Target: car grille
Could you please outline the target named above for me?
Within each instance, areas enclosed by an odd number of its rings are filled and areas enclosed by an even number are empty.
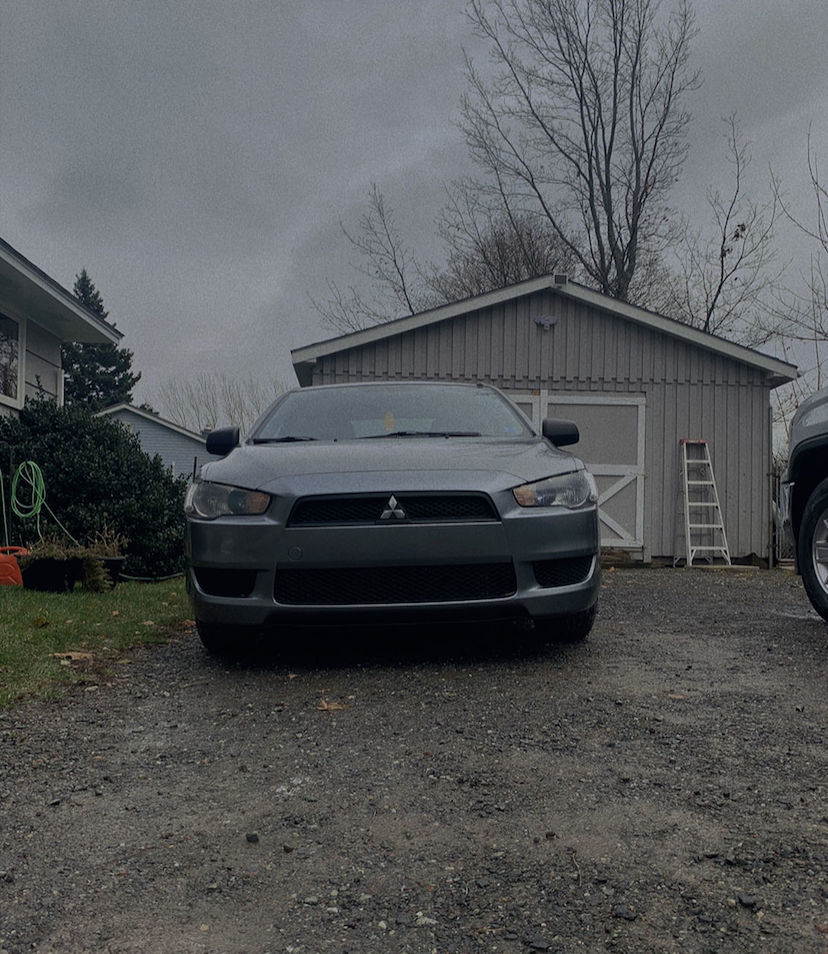
[[[543,587],[558,587],[572,585],[582,582],[588,577],[592,564],[593,556],[583,556],[585,557],[539,561],[533,563],[534,574],[539,585]]]
[[[288,521],[288,526],[373,524],[382,521],[382,514],[387,510],[391,494],[380,495],[313,497],[301,498],[294,506]],[[476,521],[494,521],[499,519],[491,499],[482,494],[424,494],[420,495],[394,494],[397,505],[405,515],[404,520],[409,523],[430,523]],[[402,518],[390,514],[386,522],[393,523],[403,522]]]
[[[300,605],[329,605],[438,603],[505,598],[516,593],[516,580],[512,562],[483,564],[428,566],[376,566],[333,568],[277,568],[274,591],[275,600],[281,604]]]

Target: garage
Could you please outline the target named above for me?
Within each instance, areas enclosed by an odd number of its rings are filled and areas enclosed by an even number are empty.
[[[492,383],[506,392],[537,425],[545,415],[575,419],[582,436],[574,450],[590,467],[599,485],[602,547],[628,553],[633,559],[670,561],[683,555],[680,443],[683,439],[707,441],[733,559],[771,558],[771,390],[796,378],[794,365],[611,298],[560,275],[550,275],[293,350],[292,359],[301,386],[368,380],[443,380]]]

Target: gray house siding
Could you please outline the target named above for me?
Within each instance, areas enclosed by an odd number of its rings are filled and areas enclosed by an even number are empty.
[[[769,556],[770,472],[769,384],[763,371],[737,360],[546,289],[317,358],[312,373],[312,384],[381,379],[440,379],[490,382],[512,394],[538,418],[547,412],[532,395],[541,392],[553,407],[556,394],[571,401],[579,394],[607,397],[606,411],[589,412],[590,426],[605,429],[596,439],[615,464],[625,465],[614,432],[616,415],[623,413],[610,399],[636,398],[644,416],[643,455],[637,480],[618,494],[619,507],[628,508],[641,480],[644,531],[640,549],[645,557],[675,556],[680,473],[679,441],[684,438],[708,440],[732,554]],[[628,422],[637,411],[629,401]],[[603,478],[607,487],[618,476]],[[593,466],[603,461],[586,459]]]
[[[170,426],[162,420],[155,420],[128,408],[119,407],[109,412],[100,412],[122,423],[136,434],[144,452],[152,456],[159,455],[165,464],[172,469],[175,476],[192,476],[195,464],[196,473],[203,463],[216,458],[207,453],[204,440],[195,435],[189,435]]]

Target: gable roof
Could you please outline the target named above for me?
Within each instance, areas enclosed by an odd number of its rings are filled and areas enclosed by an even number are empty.
[[[89,311],[77,298],[6,242],[0,238],[0,309],[4,305],[15,312],[15,316],[31,319],[64,342],[117,344],[123,336],[112,324]]]
[[[206,439],[202,435],[180,426],[161,417],[157,414],[126,403],[120,403],[96,412],[95,416],[109,416],[120,413],[125,413],[140,420],[144,420],[163,427],[180,435],[194,440],[206,446]]]
[[[372,343],[410,331],[503,303],[547,289],[569,298],[764,371],[772,388],[796,379],[798,375],[796,366],[760,352],[631,304],[613,298],[570,280],[564,275],[545,275],[473,297],[292,350],[291,355],[299,383],[304,386],[310,383],[313,365],[319,358]]]

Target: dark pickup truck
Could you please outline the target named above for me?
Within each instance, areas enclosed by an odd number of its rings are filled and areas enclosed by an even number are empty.
[[[781,507],[784,526],[794,547],[797,572],[801,575],[808,596],[813,606],[824,619],[828,620],[828,387],[815,393],[801,404],[793,418],[790,431],[788,465],[782,484]]]

